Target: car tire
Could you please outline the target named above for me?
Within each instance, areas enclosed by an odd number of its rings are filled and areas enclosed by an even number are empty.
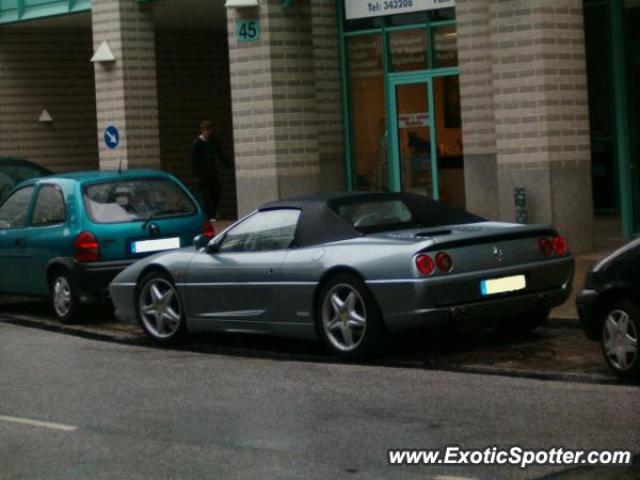
[[[321,287],[316,308],[316,326],[318,334],[327,349],[334,355],[344,360],[360,360],[378,353],[385,330],[381,313],[373,296],[362,280],[358,276],[351,274],[340,274],[331,278]]]
[[[60,269],[53,272],[50,278],[50,294],[53,311],[57,319],[63,323],[74,323],[79,320],[80,312],[80,304],[78,294],[77,284],[73,276],[69,271]]]
[[[546,323],[550,314],[550,309],[546,308],[535,310],[528,314],[521,316],[524,318],[511,318],[501,320],[498,325],[499,330],[508,334],[523,335],[530,333]]]
[[[136,293],[136,308],[138,320],[145,334],[154,342],[163,345],[170,345],[178,343],[184,339],[187,332],[182,300],[172,279],[168,274],[160,271],[154,271],[144,276]]]
[[[640,380],[640,352],[638,348],[638,342],[640,331],[640,306],[635,302],[628,300],[615,300],[602,309],[602,326],[601,345],[603,353],[608,364],[618,377],[624,380]]]

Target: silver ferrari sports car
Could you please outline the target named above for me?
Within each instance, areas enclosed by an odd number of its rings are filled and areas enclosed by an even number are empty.
[[[156,254],[130,266],[115,278],[109,288],[119,319],[139,323],[151,339],[162,344],[174,343],[189,333],[206,330],[259,333],[321,339],[332,352],[346,359],[363,357],[380,347],[388,333],[430,325],[448,325],[465,321],[490,322],[508,329],[531,330],[543,322],[553,307],[563,303],[570,294],[574,263],[564,238],[549,226],[496,223],[419,195],[404,193],[346,193],[316,195],[265,204],[210,240],[196,236],[194,247]]]

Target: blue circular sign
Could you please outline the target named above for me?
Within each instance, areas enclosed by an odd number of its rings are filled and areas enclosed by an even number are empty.
[[[120,139],[120,135],[118,129],[114,126],[109,126],[105,129],[104,136],[104,141],[106,146],[111,149],[115,149],[119,145]]]

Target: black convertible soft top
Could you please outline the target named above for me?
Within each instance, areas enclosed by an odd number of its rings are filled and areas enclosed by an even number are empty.
[[[436,201],[425,196],[411,193],[367,192],[352,192],[350,193],[326,193],[304,196],[287,200],[282,200],[268,203],[259,208],[260,211],[288,208],[299,209],[301,213],[294,240],[294,246],[302,247],[355,238],[366,234],[413,228],[428,228],[481,222],[487,220],[459,208]],[[402,201],[411,213],[411,221],[363,228],[355,227],[339,215],[340,207],[362,204],[395,201]]]

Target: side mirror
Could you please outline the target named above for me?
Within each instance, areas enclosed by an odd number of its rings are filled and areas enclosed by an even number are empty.
[[[199,234],[194,238],[193,243],[193,244],[196,249],[197,250],[201,250],[207,247],[211,239],[203,234]]]

